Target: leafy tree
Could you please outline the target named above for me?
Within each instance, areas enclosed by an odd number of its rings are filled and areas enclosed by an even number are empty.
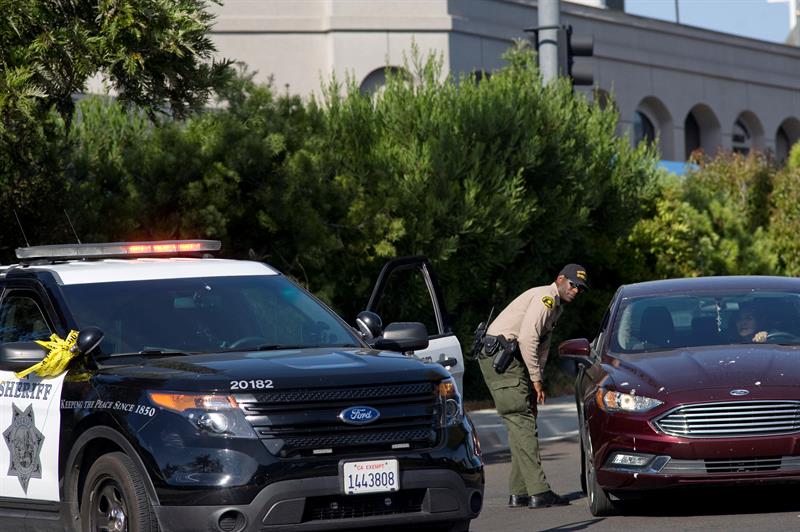
[[[711,160],[698,160],[699,168],[680,178],[664,176],[662,193],[656,203],[655,212],[637,223],[629,239],[635,253],[646,258],[655,277],[691,277],[704,275],[767,274],[775,272],[777,266],[769,233],[770,200],[774,172],[766,157],[757,154],[746,157],[736,154],[725,153]]]
[[[53,106],[65,120],[70,121],[74,107],[73,95],[84,90],[88,78],[100,73],[119,94],[120,101],[133,103],[153,113],[167,106],[174,115],[179,117],[204,105],[212,89],[228,77],[228,61],[213,61],[214,47],[207,35],[213,20],[206,0],[71,0],[67,1],[3,0],[0,4],[4,15],[0,28],[0,117],[0,134],[9,135],[15,123],[38,119]]]
[[[773,244],[780,273],[785,275],[796,276],[800,275],[800,241],[797,236],[800,232],[800,212],[797,207],[800,203],[800,166],[787,165],[785,169],[777,173],[771,200],[769,235]],[[800,154],[797,148],[800,144],[796,144],[792,154]]]
[[[164,110],[180,118],[204,105],[212,90],[225,82],[229,76],[229,62],[212,60],[213,46],[207,36],[212,20],[206,0],[46,0],[0,0],[3,16],[0,22],[0,202],[4,207],[0,213],[0,224],[10,229],[0,236],[0,255],[9,260],[12,248],[23,242],[15,230],[14,209],[18,212],[33,243],[65,238],[63,209],[71,207],[63,202],[68,183],[64,170],[70,166],[70,146],[66,139],[74,113],[75,94],[83,91],[89,78],[99,74],[115,89],[121,102],[134,104],[153,117]]]

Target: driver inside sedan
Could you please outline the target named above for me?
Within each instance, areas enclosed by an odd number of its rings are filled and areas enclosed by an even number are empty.
[[[752,305],[741,303],[734,321],[735,340],[739,343],[765,343],[768,333],[760,322]]]

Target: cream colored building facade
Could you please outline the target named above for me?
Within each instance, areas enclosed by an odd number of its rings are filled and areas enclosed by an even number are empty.
[[[696,147],[712,153],[721,148],[745,152],[751,149],[769,150],[782,160],[791,145],[800,138],[800,49],[627,14],[621,8],[622,0],[561,1],[561,23],[573,25],[575,34],[591,34],[594,38],[593,70],[596,90],[609,94],[620,113],[620,132],[629,131],[634,139],[657,137],[663,160],[684,160]],[[304,95],[318,92],[322,82],[334,74],[340,79],[353,75],[366,91],[382,84],[385,66],[401,68],[413,42],[424,52],[431,50],[441,53],[447,73],[490,72],[503,66],[502,53],[517,39],[528,38],[524,30],[537,25],[537,0],[228,0],[217,11],[217,22],[211,35],[221,56],[242,61],[263,81],[272,78],[277,88]]]

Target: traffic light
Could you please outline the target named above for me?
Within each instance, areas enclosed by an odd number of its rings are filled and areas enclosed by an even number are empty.
[[[592,35],[573,36],[571,25],[558,27],[558,55],[559,75],[569,77],[574,85],[592,85],[594,80],[592,62],[579,61],[575,64],[574,57],[592,57],[594,44]]]

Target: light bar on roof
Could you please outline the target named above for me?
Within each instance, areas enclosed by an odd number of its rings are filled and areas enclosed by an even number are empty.
[[[36,259],[69,259],[125,257],[164,256],[177,256],[217,251],[221,250],[221,242],[216,240],[168,240],[164,241],[128,242],[80,244],[49,245],[20,248],[15,249],[17,258],[24,261],[28,261]]]

